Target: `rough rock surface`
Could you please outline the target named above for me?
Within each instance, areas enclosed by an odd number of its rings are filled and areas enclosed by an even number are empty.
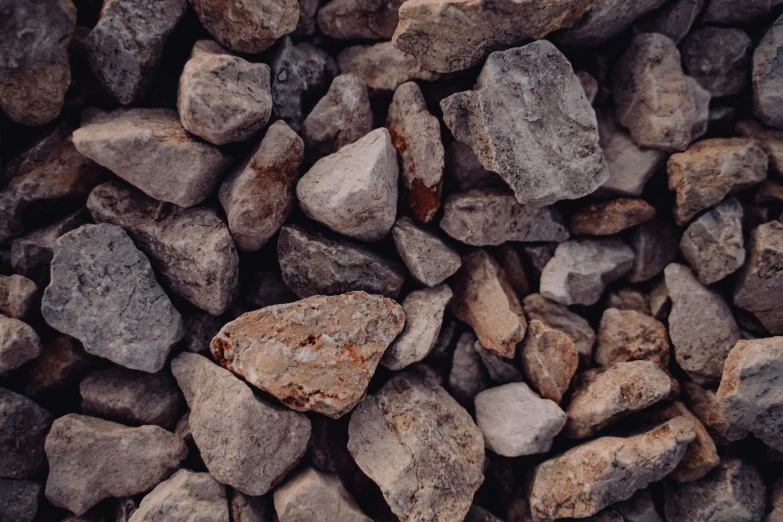
[[[485,459],[482,435],[470,416],[445,390],[433,382],[411,374],[401,373],[396,375],[375,394],[369,397],[359,405],[350,420],[348,449],[361,470],[378,485],[393,513],[411,522],[443,522],[462,519],[468,512],[475,492],[483,480],[483,468]]]
[[[667,0],[599,0],[593,3],[592,8],[571,27],[565,30],[557,36],[557,41],[566,45],[574,47],[595,46],[621,33],[626,29],[638,18],[663,5]]]
[[[189,424],[193,439],[210,474],[213,478],[248,495],[259,496],[268,492],[297,464],[305,452],[311,429],[310,422],[304,415],[270,405],[255,396],[249,387],[230,373],[197,354],[181,353],[172,362],[172,371],[190,408]],[[241,435],[253,433],[252,437]]]
[[[317,19],[319,27],[324,34],[332,38],[349,40],[354,39],[371,39],[386,40],[391,39],[398,23],[398,9],[405,0],[332,0],[319,10]]]
[[[479,341],[475,341],[474,348],[479,355],[484,366],[491,380],[499,384],[504,384],[523,381],[522,374],[513,361],[500,356],[490,350],[486,349]]]
[[[589,204],[578,209],[570,217],[570,229],[573,234],[603,236],[614,235],[624,230],[641,224],[654,218],[656,213],[655,208],[642,199],[620,198]]]
[[[772,334],[783,334],[783,305],[780,301],[781,289],[783,289],[783,226],[780,222],[772,221],[754,228],[747,246],[747,261],[737,276],[733,297],[734,305],[754,313]]]
[[[0,314],[0,376],[8,373],[40,355],[43,349],[39,336],[31,326],[21,320],[10,318]]]
[[[414,57],[397,49],[391,42],[383,42],[373,45],[362,45],[345,48],[338,56],[339,68],[343,74],[351,73],[360,77],[370,87],[370,92],[374,94],[396,90],[401,85],[407,82],[416,80],[431,81],[439,79],[440,75],[423,67]]]
[[[290,216],[295,207],[294,186],[304,155],[304,146],[302,140],[282,121],[277,121],[269,127],[263,139],[247,160],[230,174],[222,184],[218,194],[222,206],[226,213],[229,229],[239,248],[245,251],[254,251],[259,249],[271,238]]]
[[[104,498],[134,495],[148,490],[164,479],[177,468],[187,455],[185,443],[176,435],[157,426],[146,426],[131,428],[109,421],[77,414],[69,414],[55,420],[46,439],[45,449],[50,468],[45,491],[47,499],[55,505],[68,509],[77,515],[82,515],[91,507]]]
[[[10,276],[0,275],[0,313],[14,319],[22,319],[30,312],[38,297],[38,289],[36,284],[28,278],[15,274]]]
[[[781,96],[783,96],[783,82],[781,78],[781,72],[780,57],[783,52],[783,14],[772,25],[757,46],[753,56],[753,64],[752,81],[754,97],[754,115],[765,124],[779,129],[783,128],[783,111],[780,107]]]
[[[579,357],[573,342],[566,333],[548,326],[540,320],[531,319],[525,339],[521,346],[521,365],[527,380],[534,389],[544,398],[559,404],[579,366]]]
[[[609,171],[600,147],[595,113],[588,101],[579,80],[565,56],[545,39],[524,46],[494,53],[487,59],[473,90],[457,93],[441,101],[445,122],[457,139],[471,147],[484,167],[499,174],[514,191],[519,202],[542,206],[561,200],[578,198],[593,192],[608,179]]]
[[[606,300],[607,308],[616,308],[620,310],[630,310],[651,316],[652,315],[649,302],[649,296],[636,288],[626,287],[609,293]]]
[[[352,409],[364,396],[368,384],[385,350],[403,329],[405,318],[402,307],[390,299],[360,291],[334,296],[315,296],[290,304],[276,305],[245,314],[224,326],[211,343],[212,354],[220,364],[243,377],[251,384],[273,395],[290,408],[300,411],[312,410],[337,419]]]
[[[138,508],[127,522],[229,522],[229,510],[226,497],[225,487],[214,479],[207,473],[198,473],[185,469],[181,469],[165,481],[159,484],[143,498]]]
[[[25,480],[16,480],[0,479],[0,519],[9,522],[33,522],[38,511],[42,489],[42,485],[37,482]]]
[[[275,511],[280,522],[330,522],[334,521],[349,522],[373,522],[370,518],[364,515],[349,492],[345,488],[337,476],[320,472],[312,468],[308,467],[295,476],[275,491],[274,496]]]
[[[593,346],[595,342],[595,334],[588,321],[579,315],[569,310],[566,306],[546,298],[539,294],[532,294],[524,298],[523,305],[525,314],[530,321],[537,320],[554,329],[565,333],[573,342],[581,363],[586,366],[592,359]]]
[[[78,382],[94,365],[96,358],[88,355],[76,340],[66,336],[60,336],[44,345],[43,353],[28,365],[24,393],[34,398],[55,394]]]
[[[723,25],[749,21],[768,12],[774,5],[780,2],[776,0],[749,0],[738,5],[730,0],[710,0],[705,6],[703,21],[706,23],[715,23]]]
[[[449,389],[452,395],[464,405],[472,405],[476,395],[482,391],[490,387],[490,380],[479,353],[475,348],[477,340],[473,332],[469,331],[463,333],[458,339],[454,348],[448,380]]]
[[[413,277],[422,284],[429,286],[436,286],[452,275],[460,268],[462,262],[458,253],[439,237],[415,224],[410,218],[404,216],[393,226],[392,235],[397,252]]]
[[[41,475],[46,470],[47,464],[44,449],[44,442],[53,420],[52,415],[46,410],[28,398],[4,388],[0,388],[0,477],[15,479],[25,479]]]
[[[689,409],[697,416],[713,439],[721,444],[725,445],[733,441],[742,439],[748,435],[748,430],[730,424],[714,391],[704,388],[693,382],[682,381],[683,398]]]
[[[776,172],[783,173],[783,131],[767,127],[751,119],[738,122],[735,126],[735,130],[740,136],[755,139],[768,156],[769,162],[769,167]]]
[[[667,370],[669,365],[670,347],[666,326],[658,320],[646,314],[632,310],[621,310],[614,308],[608,308],[603,313],[599,327],[594,357],[595,362],[602,367],[610,367],[616,363],[640,360],[654,361],[662,370]]]
[[[752,41],[743,30],[732,28],[708,27],[695,30],[685,39],[682,49],[683,66],[686,73],[709,91],[712,97],[732,96],[739,93],[747,83],[747,79],[751,64]]]
[[[88,219],[88,213],[85,209],[81,209],[51,224],[13,240],[11,248],[11,263],[15,272],[40,282],[48,281],[49,271],[49,265],[54,254],[54,247],[56,239],[60,236],[86,223]]]
[[[675,0],[666,3],[660,8],[652,12],[638,21],[635,26],[639,32],[658,33],[665,35],[679,45],[682,40],[689,32],[704,5],[705,0]]]
[[[635,228],[630,235],[629,243],[634,253],[634,259],[633,266],[626,276],[630,282],[637,283],[649,280],[663,272],[666,266],[674,260],[677,254],[678,246],[677,239],[679,234],[670,221],[656,218]]]

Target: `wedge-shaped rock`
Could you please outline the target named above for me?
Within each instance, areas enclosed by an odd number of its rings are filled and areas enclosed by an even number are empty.
[[[573,342],[565,333],[550,327],[537,319],[532,319],[521,347],[521,365],[527,380],[543,398],[559,404],[579,366],[579,357]]]
[[[360,509],[351,495],[345,488],[337,476],[319,472],[309,466],[275,491],[274,498],[275,511],[280,522],[330,522],[334,521],[349,522],[373,522]]]
[[[614,235],[624,230],[647,222],[655,217],[656,211],[654,207],[642,199],[621,198],[604,201],[589,204],[578,209],[571,215],[570,228],[572,233],[599,236]]]
[[[398,24],[398,9],[405,0],[332,0],[320,9],[317,16],[318,26],[324,34],[332,38],[349,40],[354,39],[369,39],[386,40],[391,39]]]
[[[31,326],[21,320],[7,317],[0,313],[0,375],[6,374],[40,355],[43,349],[39,336]]]
[[[597,344],[594,355],[595,362],[602,367],[610,367],[616,363],[640,360],[654,361],[663,371],[668,369],[670,357],[670,346],[666,326],[656,319],[647,314],[632,310],[620,310],[616,308],[608,308],[603,313],[598,331]]]
[[[626,29],[638,18],[663,5],[667,0],[597,0],[589,11],[571,27],[565,30],[557,36],[557,41],[571,47],[595,46],[620,34]]]
[[[30,313],[38,297],[38,289],[36,284],[28,278],[15,274],[10,276],[0,275],[0,313],[15,319],[21,319]]]
[[[566,57],[545,39],[524,46],[494,53],[487,59],[473,90],[455,94],[441,101],[445,122],[457,139],[471,147],[484,167],[499,174],[512,189],[520,203],[541,206],[568,199],[576,199],[592,193],[608,179],[609,171],[600,146],[595,114],[579,81]]]
[[[751,64],[752,41],[744,31],[734,28],[703,27],[692,32],[683,42],[683,65],[686,73],[693,78],[714,97],[732,96],[739,93],[747,83]]]
[[[251,384],[271,394],[293,409],[300,411],[315,411],[336,419],[352,409],[364,396],[368,384],[385,350],[402,330],[405,320],[402,307],[390,299],[360,291],[334,296],[315,296],[290,304],[276,305],[247,313],[224,326],[211,343],[212,354],[220,364],[244,378]]]
[[[484,445],[482,435],[470,416],[443,388],[431,381],[413,374],[400,373],[387,382],[379,391],[362,402],[350,418],[348,449],[361,470],[379,486],[392,512],[402,519],[415,522],[462,520],[468,512],[475,492],[483,481]]]
[[[635,25],[638,32],[659,33],[669,37],[678,45],[689,32],[705,4],[705,0],[676,0],[664,3],[662,7],[652,12],[638,21]],[[634,520],[629,522],[638,522]]]
[[[115,111],[111,113],[94,113],[73,135],[73,142],[80,153],[107,168],[151,197],[186,207],[195,206],[212,193],[229,161],[217,148],[190,137],[181,125],[176,112],[166,109],[130,109]]]
[[[765,124],[779,129],[783,129],[783,110],[780,106],[783,95],[783,81],[781,77],[783,70],[780,62],[783,51],[783,14],[772,25],[757,46],[753,56],[752,80],[754,99],[754,115]]]
[[[525,314],[529,321],[538,320],[551,328],[565,333],[572,341],[579,357],[580,363],[585,366],[589,364],[592,359],[593,346],[595,342],[595,333],[586,319],[569,310],[566,306],[546,298],[539,294],[532,294],[524,298],[523,305]]]
[[[747,261],[737,276],[733,297],[734,304],[746,310],[753,312],[769,331],[774,334],[783,334],[783,304],[780,299],[783,288],[783,225],[774,220],[753,229],[747,249]]]
[[[250,388],[239,379],[202,356],[190,353],[181,353],[172,362],[172,371],[184,395],[190,409],[188,422],[193,439],[211,476],[220,482],[229,485],[247,495],[262,496],[282,480],[304,455],[311,430],[310,421],[302,414],[270,405],[255,396]]]
[[[683,399],[692,412],[698,417],[713,439],[721,444],[725,445],[731,442],[745,438],[749,433],[747,429],[730,424],[714,391],[704,388],[693,382],[683,381],[682,385]]]
[[[23,479],[36,477],[46,472],[47,464],[44,449],[44,442],[53,420],[52,415],[45,409],[23,395],[18,394],[4,388],[0,388],[0,478]]]
[[[461,259],[458,253],[439,237],[432,233],[419,227],[408,216],[403,216],[394,226],[392,230],[392,236],[398,253],[413,277],[422,284],[429,286],[434,286],[441,283],[456,272],[461,267]]]
[[[372,45],[362,45],[345,48],[338,56],[339,67],[343,74],[351,73],[360,77],[369,86],[371,94],[378,94],[396,90],[401,85],[412,80],[433,81],[439,79],[441,75],[423,67],[413,56],[401,51],[393,46],[392,42],[382,42]]]
[[[673,261],[677,255],[679,232],[668,219],[656,218],[635,228],[630,235],[629,244],[634,252],[633,268],[626,276],[630,282],[637,283],[649,280],[661,273],[669,263]]]
[[[143,498],[137,510],[131,516],[127,522],[229,522],[229,514],[225,486],[219,483],[207,473],[198,473],[185,469],[181,469],[165,481],[160,483],[148,494]]]

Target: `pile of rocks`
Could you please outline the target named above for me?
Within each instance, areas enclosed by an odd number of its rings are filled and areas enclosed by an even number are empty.
[[[782,522],[783,511],[783,1],[773,0],[1,0],[0,16],[0,522],[540,522],[581,519],[597,522]]]

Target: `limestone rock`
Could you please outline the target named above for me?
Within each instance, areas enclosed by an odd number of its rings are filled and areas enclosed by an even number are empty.
[[[735,130],[740,136],[755,139],[768,156],[770,168],[779,173],[783,172],[783,131],[767,127],[753,120],[744,120],[736,123]]]
[[[371,45],[362,45],[345,48],[338,56],[339,70],[344,74],[354,74],[361,78],[369,87],[371,94],[393,91],[406,82],[417,80],[432,81],[439,79],[441,75],[425,68],[411,55],[399,50],[390,42],[383,42]]]
[[[332,0],[319,10],[317,19],[319,27],[324,34],[332,38],[347,40],[358,39],[388,40],[392,37],[398,22],[398,9],[405,0]]]
[[[669,263],[673,261],[677,254],[679,233],[671,223],[667,220],[656,218],[635,228],[630,234],[629,243],[634,253],[634,259],[633,266],[626,276],[630,282],[637,283],[649,280],[661,273]]]
[[[370,518],[364,515],[349,492],[345,488],[337,476],[320,472],[308,467],[295,476],[275,491],[274,496],[275,511],[280,522],[330,522],[334,521],[349,522],[373,522]]]
[[[143,498],[138,508],[130,518],[129,522],[229,522],[229,511],[227,503],[225,487],[217,482],[207,473],[198,473],[185,469],[180,469],[167,480],[159,484]]]
[[[525,46],[494,53],[487,59],[473,90],[455,94],[441,101],[445,122],[457,140],[469,145],[485,168],[498,173],[511,187],[520,203],[541,206],[567,199],[577,199],[593,192],[608,179],[609,171],[600,148],[595,114],[569,61],[549,41],[541,40]]]
[[[452,275],[460,268],[462,262],[459,254],[444,241],[433,233],[419,227],[408,216],[404,216],[393,225],[392,236],[397,252],[413,277],[422,284],[429,286],[436,286]]]
[[[445,182],[453,186],[455,191],[462,192],[473,189],[507,187],[506,184],[498,174],[487,170],[481,164],[472,149],[467,145],[455,140],[445,147]]]
[[[43,349],[39,336],[31,326],[21,320],[10,318],[0,314],[0,376],[8,373],[40,355]]]
[[[637,311],[609,308],[604,311],[599,327],[597,343],[594,355],[595,362],[602,367],[610,367],[616,363],[640,360],[652,361],[665,371],[669,368],[670,346],[666,326],[658,320],[646,314]]]
[[[745,32],[739,29],[711,27],[707,26],[693,31],[684,41],[682,50],[683,66],[686,73],[693,78],[714,97],[732,96],[739,93],[747,83],[747,79],[751,66],[751,54],[753,46],[751,40]]]
[[[13,392],[4,388],[0,388],[0,478],[23,479],[35,477],[45,473],[47,465],[44,449],[44,442],[53,420],[52,415],[33,401],[22,395]]]
[[[573,342],[566,333],[548,326],[541,321],[533,318],[529,325],[526,337],[521,346],[521,363],[526,379],[542,397],[560,404],[563,396],[568,389],[572,378],[576,372],[579,365],[579,357]]]
[[[774,334],[783,334],[783,306],[780,301],[781,290],[783,285],[783,228],[780,222],[772,221],[754,228],[747,246],[747,261],[737,276],[733,297],[734,305],[754,313],[769,331]]]
[[[32,279],[40,281],[48,281],[49,275],[49,265],[54,254],[55,241],[60,236],[86,223],[89,215],[85,209],[81,209],[43,228],[38,229],[18,238],[14,239],[11,248],[11,263],[16,272]]]
[[[78,515],[82,515],[91,507],[104,498],[134,495],[149,490],[174,471],[188,454],[185,444],[178,436],[157,426],[146,426],[131,428],[112,422],[83,415],[69,414],[55,420],[46,439],[45,449],[50,468],[45,493],[48,500],[58,507],[66,508]]]
[[[626,29],[638,18],[662,6],[667,0],[599,0],[594,2],[592,8],[570,28],[565,30],[557,36],[557,40],[566,45],[574,47],[595,46],[620,34]]]
[[[652,316],[649,301],[649,296],[639,290],[634,288],[626,287],[609,293],[606,300],[607,308],[616,308],[620,310],[630,310]]]
[[[14,319],[22,319],[30,312],[38,297],[38,289],[36,284],[28,278],[16,274],[9,276],[0,275],[0,313]]]
[[[573,234],[582,235],[606,236],[615,234],[653,219],[656,212],[654,207],[642,199],[618,198],[610,200],[589,204],[578,209],[571,215],[570,229]]]
[[[749,430],[730,424],[714,391],[703,388],[694,382],[682,381],[683,397],[688,407],[700,420],[714,440],[724,445],[733,441],[742,439],[748,435]]]
[[[666,3],[661,7],[642,18],[634,25],[639,32],[660,33],[670,38],[678,45],[689,32],[704,5],[705,0],[675,0]]]
[[[0,479],[0,519],[9,522],[33,522],[38,511],[39,498],[41,497],[42,485],[37,482],[25,480],[16,480]]]
[[[449,388],[453,396],[464,405],[473,405],[474,397],[480,392],[490,387],[490,380],[479,353],[475,348],[477,340],[473,332],[468,331],[463,333],[459,338],[454,349],[448,380]]]
[[[350,421],[348,449],[361,470],[378,485],[393,513],[401,518],[412,522],[461,520],[467,514],[474,494],[483,480],[483,468],[485,459],[482,435],[470,416],[445,390],[433,382],[411,374],[401,373],[396,375],[375,394],[369,397],[358,406]]]
[[[551,328],[565,333],[572,341],[582,365],[588,365],[592,359],[593,346],[595,342],[595,333],[586,319],[569,310],[566,306],[546,298],[539,294],[532,294],[524,298],[523,303],[524,311],[529,321],[538,320]]]

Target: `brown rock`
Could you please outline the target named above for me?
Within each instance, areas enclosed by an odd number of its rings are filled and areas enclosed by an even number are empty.
[[[38,297],[38,289],[35,283],[25,277],[16,274],[9,276],[0,275],[0,313],[14,319],[22,319],[30,312]]]
[[[324,34],[332,38],[347,40],[358,39],[389,40],[393,35],[398,22],[398,10],[404,0],[332,0],[319,10],[317,19],[319,27]]]
[[[595,342],[595,334],[586,319],[569,310],[566,306],[545,298],[539,294],[532,294],[523,299],[524,311],[529,321],[537,320],[554,329],[565,333],[572,341],[579,357],[580,363],[584,366],[589,365],[592,358],[593,346]]]
[[[535,319],[530,322],[525,339],[520,349],[522,368],[527,380],[544,399],[549,399],[559,405],[579,365],[579,358],[573,342],[565,333],[550,327]]]
[[[748,430],[730,424],[714,391],[704,388],[693,382],[682,381],[683,398],[688,407],[699,419],[714,440],[724,445],[736,440],[744,439],[748,434]]]
[[[747,261],[738,274],[734,290],[733,300],[735,305],[754,313],[764,326],[773,334],[783,333],[783,304],[779,301],[783,285],[783,225],[775,220],[754,228],[747,246]]]
[[[338,60],[340,71],[344,74],[353,73],[364,81],[370,89],[371,94],[396,90],[401,85],[412,80],[433,81],[439,79],[441,75],[423,67],[414,57],[397,49],[391,42],[383,42],[371,45],[362,45],[345,48],[339,55]]]
[[[670,349],[666,327],[664,324],[649,315],[631,310],[619,310],[615,308],[608,308],[604,312],[600,323],[594,357],[596,363],[604,367],[609,367],[616,363],[640,360],[646,360],[654,362],[662,369],[666,371],[669,365]]]
[[[741,136],[748,138],[754,139],[767,155],[769,160],[769,167],[779,173],[783,172],[783,131],[767,127],[754,120],[744,120],[737,123],[734,130]]]
[[[650,316],[652,315],[650,307],[649,298],[646,294],[634,288],[626,287],[614,292],[610,292],[607,297],[607,308],[615,308],[621,310],[632,310]]]
[[[43,349],[38,335],[30,325],[17,319],[10,318],[0,314],[0,376],[8,373],[40,355]]]
[[[640,199],[618,198],[581,207],[572,214],[570,222],[570,229],[573,234],[582,234],[599,236],[612,235],[655,218],[655,208],[645,201]]]

